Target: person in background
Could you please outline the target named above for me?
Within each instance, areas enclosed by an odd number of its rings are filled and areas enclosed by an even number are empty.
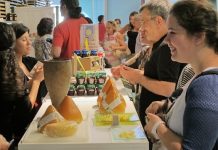
[[[138,35],[139,29],[141,25],[140,15],[139,14],[135,14],[137,15],[134,15],[133,20],[133,29],[129,31],[127,31],[128,41],[128,47],[133,55],[134,53],[135,55],[136,50],[135,52],[136,43],[136,40]]]
[[[88,23],[89,24],[93,24],[93,22],[91,18],[90,17],[86,17],[85,15],[81,13],[81,17],[83,17]]]
[[[125,42],[124,41],[123,37],[120,33],[116,31],[116,23],[113,21],[107,21],[106,26],[106,31],[105,38],[103,43],[103,47],[105,51],[105,57],[112,66],[116,66],[120,64],[122,59],[128,55],[126,51],[127,51],[127,46]]]
[[[32,88],[29,92],[27,82],[24,73],[21,69],[18,64],[18,59],[15,52],[14,45],[15,47],[16,37],[13,28],[9,25],[5,23],[0,23],[0,34],[1,32],[0,41],[0,95],[1,99],[0,112],[0,121],[1,119],[0,128],[0,133],[5,137],[7,141],[11,141],[14,137],[15,141],[15,145],[17,145],[19,141],[26,129],[27,125],[27,121],[34,106],[36,99],[39,84],[43,79],[43,73],[42,68],[36,68],[35,73],[32,78]],[[23,43],[27,39],[22,39]]]
[[[133,26],[134,22],[133,24],[134,20],[134,16],[139,13],[136,11],[134,11],[130,13],[129,18],[129,23],[124,26],[124,27],[119,30],[119,31],[121,34],[125,34],[126,32],[134,29],[134,24]]]
[[[128,48],[130,49],[131,53],[131,54],[135,54],[135,50],[136,40],[140,26],[140,15],[139,17],[138,12],[134,11],[130,13],[129,18],[129,24],[125,25],[124,27],[119,30],[119,31],[121,34],[125,34],[126,32],[128,39]],[[137,66],[134,67],[137,68]]]
[[[116,22],[117,26],[117,30],[118,32],[121,28],[121,19],[117,18],[113,20]]]
[[[50,18],[42,18],[37,26],[37,31],[38,37],[34,40],[33,45],[33,46],[35,50],[35,56],[37,60],[42,61],[47,60],[51,60],[52,58],[51,52],[52,42],[52,36],[53,26],[54,24],[52,19]]]
[[[64,21],[55,27],[54,30],[52,46],[52,53],[54,58],[69,59],[71,59],[73,54],[73,51],[81,49],[80,48],[80,27],[82,24],[86,24],[88,23],[81,15],[81,7],[79,7],[79,1],[77,0],[61,0],[60,3],[61,15],[64,16]]]
[[[32,107],[31,111],[28,115],[29,117],[24,120],[23,121],[24,124],[28,125],[32,120],[41,106],[43,98],[45,97],[47,93],[47,89],[44,80],[44,76],[43,67],[42,63],[39,63],[35,58],[31,57],[29,57],[31,47],[31,43],[29,35],[29,29],[25,26],[24,25],[19,23],[14,23],[16,24],[12,24],[16,37],[16,42],[14,48],[16,54],[16,58],[18,62],[19,67],[20,67],[24,74],[24,80],[27,81],[28,87],[27,91],[25,92],[29,93],[29,98],[32,103]],[[35,74],[36,72],[31,73],[31,70],[35,69],[33,70],[39,70],[36,75],[37,75],[37,80],[34,79]],[[19,131],[21,136],[23,133]]]
[[[154,108],[149,106],[149,110],[146,109],[148,121],[145,129],[150,137],[154,137],[159,144],[160,150],[207,150],[218,150],[218,105],[217,101],[218,93],[218,74],[212,74],[202,75],[208,71],[213,71],[218,72],[218,19],[217,12],[209,2],[204,0],[185,0],[175,3],[170,12],[170,14],[167,20],[168,32],[166,39],[165,39],[171,50],[172,60],[184,63],[189,63],[192,67],[196,75],[184,86],[181,94],[180,94],[167,112],[165,117],[161,119],[157,114],[157,110],[162,109],[164,105],[161,103]]]
[[[100,45],[103,45],[103,42],[105,37],[106,31],[106,27],[104,21],[104,15],[100,15],[98,16],[98,20],[99,24],[98,22],[99,34],[99,41]]]

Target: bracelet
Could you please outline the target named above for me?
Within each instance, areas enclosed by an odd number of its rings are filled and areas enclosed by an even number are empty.
[[[155,123],[151,131],[152,134],[156,140],[159,140],[160,139],[157,133],[157,131],[158,127],[162,124],[165,124],[165,122],[161,121],[159,121]]]

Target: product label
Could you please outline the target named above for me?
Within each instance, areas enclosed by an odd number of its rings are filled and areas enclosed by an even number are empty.
[[[65,119],[57,112],[53,112],[43,118],[38,122],[38,126],[36,126],[40,129],[39,130],[45,125],[54,120],[62,121]]]

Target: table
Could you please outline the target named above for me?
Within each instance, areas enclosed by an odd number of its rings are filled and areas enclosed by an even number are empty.
[[[134,140],[116,141],[112,140],[111,133],[112,126],[101,127],[97,127],[93,124],[93,120],[94,114],[96,110],[93,107],[95,104],[96,106],[97,96],[80,96],[72,97],[74,101],[77,105],[84,116],[84,120],[81,124],[75,136],[71,137],[57,138],[51,138],[36,131],[38,118],[42,116],[46,109],[51,103],[50,99],[46,97],[45,101],[37,114],[24,135],[18,145],[19,150],[59,150],[70,150],[74,149],[79,150],[87,150],[85,149],[94,150],[135,150],[147,150],[149,146],[148,141],[146,138],[142,140]],[[116,82],[117,87],[120,92],[124,96],[127,105],[126,112],[136,113],[136,111],[133,102],[129,100],[125,89],[122,84],[121,79]]]

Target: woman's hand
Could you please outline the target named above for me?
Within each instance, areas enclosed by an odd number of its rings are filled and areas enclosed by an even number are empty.
[[[165,100],[161,101],[156,101],[152,102],[146,110],[147,111],[145,111],[147,115],[149,113],[156,114],[159,112],[160,112],[160,111],[162,108],[165,102]]]
[[[153,134],[151,133],[152,131],[153,126],[154,128],[155,123],[160,122],[158,121],[162,121],[160,117],[154,114],[150,113],[147,114],[146,126],[144,128],[147,133],[149,137],[153,138]]]
[[[33,76],[33,81],[36,81],[40,82],[44,80],[44,74],[43,67],[42,66],[38,66],[35,71],[34,75]]]
[[[0,136],[0,150],[8,150],[10,143],[9,145],[9,141],[8,143],[7,140],[1,135]]]

